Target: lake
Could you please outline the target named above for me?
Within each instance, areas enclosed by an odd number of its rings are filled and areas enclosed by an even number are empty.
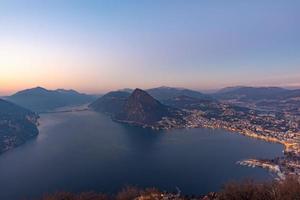
[[[185,194],[201,194],[220,189],[225,182],[232,180],[241,180],[247,178],[258,180],[272,179],[272,175],[260,168],[250,168],[241,166],[235,163],[241,159],[252,158],[271,158],[282,155],[283,146],[276,144],[268,143],[223,130],[214,129],[185,129],[165,131],[156,131],[129,126],[113,122],[108,116],[90,111],[81,111],[83,112],[43,114],[40,120],[40,133],[38,137],[17,148],[0,155],[0,200],[6,200],[40,197],[45,193],[57,191],[70,191],[74,192],[89,191],[112,193],[127,185],[132,185],[142,187],[157,187],[162,190],[175,191],[177,186]]]

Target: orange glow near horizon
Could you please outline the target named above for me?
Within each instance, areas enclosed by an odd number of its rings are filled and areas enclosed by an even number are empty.
[[[114,56],[105,54],[96,58],[92,56],[83,55],[79,56],[81,51],[65,52],[62,50],[53,49],[48,46],[34,46],[24,43],[16,44],[11,41],[6,41],[8,42],[0,46],[0,95],[10,95],[18,91],[39,86],[49,89],[65,88],[66,89],[74,89],[82,92],[95,94],[123,88],[144,88],[158,87],[163,85],[173,87],[184,87],[197,90],[203,90],[218,89],[223,87],[239,85],[273,86],[287,86],[300,87],[300,74],[296,73],[293,75],[287,74],[273,75],[268,77],[263,74],[254,74],[256,78],[255,84],[253,84],[252,76],[247,73],[243,74],[228,74],[208,72],[204,69],[189,71],[184,69],[175,71],[166,70],[156,67],[154,71],[144,63],[136,63],[130,62],[116,54],[116,60],[113,60]],[[202,76],[198,77],[200,71]]]
[[[80,50],[65,53],[61,50],[52,49],[48,46],[39,46],[34,47],[25,43],[16,44],[9,40],[7,43],[0,46],[0,95],[10,95],[18,91],[39,86],[49,89],[55,89],[59,88],[70,89],[74,89],[86,93],[96,94],[124,88],[145,88],[158,87],[163,85],[173,87],[184,87],[197,90],[203,90],[218,89],[223,87],[239,85],[266,86],[281,86],[300,87],[300,74],[296,73],[294,75],[286,74],[268,76],[257,74],[255,84],[253,84],[252,76],[248,76],[248,74],[231,74],[231,75],[219,73],[211,74],[203,70],[201,79],[197,74],[202,70],[190,71],[183,70],[179,71],[170,71],[157,68],[153,70],[145,64],[135,64],[121,58],[116,55],[117,61],[113,60],[114,56],[105,54],[98,58],[86,56],[80,56]],[[244,79],[244,81],[239,80]]]
[[[0,10],[0,96],[9,95],[17,91],[38,86],[50,89],[62,88],[73,89],[86,93],[100,93],[123,88],[139,88],[144,89],[162,86],[190,88],[196,90],[212,90],[235,85],[260,86],[300,87],[300,39],[299,13],[297,3],[282,1],[274,3],[255,1],[250,4],[230,3],[218,3],[211,1],[195,1],[191,3],[162,1],[158,3],[154,1],[135,3],[100,1],[71,1],[18,1],[1,1]]]
[[[18,91],[39,86],[49,89],[65,88],[66,89],[74,89],[82,92],[95,94],[123,88],[145,88],[158,87],[163,85],[173,87],[184,87],[197,90],[203,90],[218,89],[224,87],[238,85],[271,86],[285,86],[300,87],[300,73],[291,74],[278,74],[267,76],[255,72],[239,73],[219,73],[216,71],[208,71],[210,67],[204,68],[196,68],[192,69],[178,68],[174,69],[155,66],[156,67],[150,67],[155,64],[141,61],[141,58],[129,59],[128,56],[118,52],[103,52],[94,49],[70,48],[69,44],[55,44],[45,43],[41,44],[22,40],[17,41],[9,38],[4,40],[0,47],[0,95],[10,95]],[[256,80],[251,79],[255,76]]]

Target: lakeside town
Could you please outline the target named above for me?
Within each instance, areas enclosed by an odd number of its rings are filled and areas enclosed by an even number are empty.
[[[199,110],[183,110],[182,116],[184,120],[180,120],[171,118],[165,118],[159,122],[159,126],[154,128],[170,129],[171,128],[198,128],[202,127],[204,128],[223,129],[241,134],[245,136],[262,140],[269,142],[278,143],[284,145],[284,156],[268,160],[269,159],[246,159],[237,163],[242,165],[259,167],[267,169],[271,172],[276,174],[279,179],[283,179],[289,175],[300,175],[300,125],[299,127],[300,117],[294,113],[275,113],[258,111],[251,109],[237,109],[227,104],[219,104],[218,109],[214,108],[214,111],[210,110],[203,111]]]

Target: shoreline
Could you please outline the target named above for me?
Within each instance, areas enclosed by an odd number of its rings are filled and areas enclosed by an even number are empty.
[[[138,126],[144,128],[149,128],[153,130],[157,130],[184,129],[201,128],[216,129],[222,129],[229,132],[235,134],[239,134],[251,138],[264,141],[270,143],[274,143],[279,144],[283,146],[283,155],[276,157],[272,159],[257,159],[251,158],[236,162],[243,166],[259,167],[267,170],[272,173],[276,175],[278,180],[284,180],[286,176],[293,175],[300,177],[300,144],[294,138],[290,138],[289,135],[286,136],[287,133],[271,133],[267,131],[260,131],[258,134],[254,131],[247,129],[242,129],[230,127],[230,124],[226,124],[221,122],[202,121],[202,123],[192,124],[192,125],[188,123],[182,124],[174,122],[170,124],[168,118],[166,124],[164,119],[156,124],[152,125],[142,124],[129,121],[112,120],[119,123],[123,123],[132,126]],[[299,133],[291,133],[296,135]],[[268,136],[272,134],[275,136]]]
[[[134,126],[138,127],[151,129],[157,131],[161,130],[180,129],[204,128],[211,129],[222,129],[231,133],[235,134],[239,134],[243,136],[271,143],[281,144],[283,147],[283,151],[284,155],[279,157],[282,159],[288,161],[287,155],[290,154],[295,155],[299,155],[299,144],[295,142],[291,141],[283,141],[277,138],[273,137],[268,137],[264,135],[259,135],[259,134],[249,130],[239,130],[235,128],[224,126],[213,126],[213,124],[205,124],[199,125],[199,124],[192,126],[187,126],[187,124],[183,125],[170,127],[171,126],[164,126],[164,124],[159,124],[150,125],[115,119],[111,116],[107,115],[104,112],[104,115],[108,116],[113,121],[117,123],[125,124],[130,126]],[[288,175],[291,172],[285,169],[279,164],[270,159],[268,160],[250,158],[235,162],[243,166],[260,167],[269,171],[276,174],[279,179],[284,179],[286,174]],[[92,110],[84,108],[86,109],[75,109],[59,111],[48,112],[42,114],[56,114],[54,113],[60,114],[68,112],[76,112],[89,111],[96,112]],[[41,127],[41,122],[39,117],[39,130]],[[276,168],[278,170],[273,170]]]
[[[286,177],[284,173],[281,170],[279,165],[276,165],[266,160],[267,161],[256,159],[244,159],[246,160],[237,161],[236,163],[242,166],[252,167],[253,168],[257,167],[268,170],[270,172],[276,174],[278,180],[284,180]]]

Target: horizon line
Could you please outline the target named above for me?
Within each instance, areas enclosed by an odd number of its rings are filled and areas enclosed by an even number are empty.
[[[235,85],[220,87],[209,89],[197,89],[189,87],[183,87],[171,86],[163,85],[145,88],[143,87],[125,87],[121,88],[109,89],[98,92],[86,91],[74,88],[54,87],[56,88],[50,87],[46,87],[39,85],[22,89],[16,90],[13,92],[4,92],[0,91],[0,97],[4,97],[13,95],[17,93],[18,92],[26,90],[38,88],[42,88],[51,91],[60,90],[58,89],[69,90],[74,90],[77,92],[86,94],[91,95],[99,95],[107,93],[113,91],[118,91],[122,90],[129,89],[133,90],[138,88],[140,89],[147,90],[157,88],[168,88],[187,89],[192,90],[204,93],[213,93],[226,88],[244,87],[261,88],[281,88],[291,90],[295,90],[300,89],[300,84],[298,85],[242,85],[236,84],[238,85]]]

